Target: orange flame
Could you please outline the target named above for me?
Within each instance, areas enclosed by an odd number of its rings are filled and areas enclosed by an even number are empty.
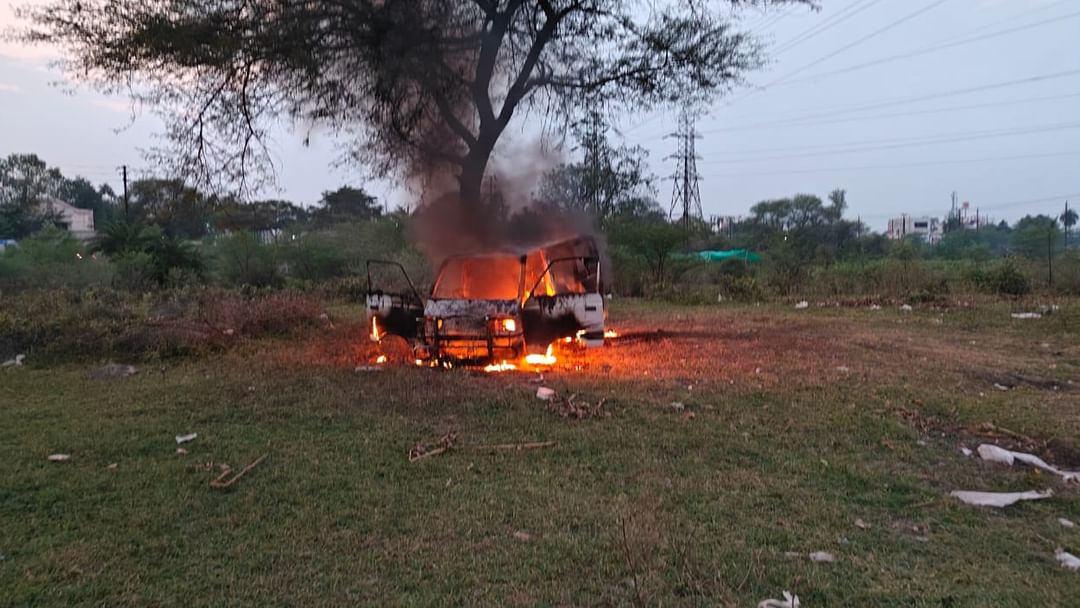
[[[610,330],[605,330],[604,335],[604,337],[610,339],[619,337],[619,336],[618,332],[612,329],[608,329]]]
[[[556,364],[557,359],[554,355],[554,342],[548,346],[545,354],[530,354],[525,357],[525,362],[531,365],[551,366]]]
[[[503,361],[497,364],[492,364],[488,365],[483,368],[485,372],[500,372],[516,370],[517,366],[515,364],[505,361]]]
[[[372,338],[376,341],[381,341],[381,337],[379,331],[377,323],[377,317],[372,316],[372,323],[371,334]]]

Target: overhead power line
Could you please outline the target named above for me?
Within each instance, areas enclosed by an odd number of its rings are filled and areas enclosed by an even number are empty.
[[[797,35],[788,41],[780,45],[773,50],[774,54],[780,55],[805,42],[816,37],[821,34],[877,4],[883,0],[856,0],[856,1],[819,23]]]
[[[834,70],[812,74],[802,78],[775,83],[769,86],[783,85],[788,86],[808,82],[815,82],[827,77],[849,73],[884,64],[929,54],[948,49],[1049,25],[1053,25],[1071,19],[1080,17],[1080,11],[1028,24],[952,41],[939,43],[915,49],[911,51],[874,60]]]
[[[1027,206],[1043,203],[1060,202],[1077,197],[1080,197],[1080,193],[1075,192],[1051,196],[1029,199],[987,204],[979,204],[979,210],[990,211]],[[882,219],[896,216],[896,213],[882,213],[878,214],[861,214],[862,219]],[[940,212],[940,209],[931,211],[919,211],[908,213],[909,216],[914,215],[933,215]]]
[[[903,24],[950,0],[935,0],[929,4],[890,23],[809,63],[768,84],[758,88],[743,96],[743,98],[768,89],[773,86],[786,81],[830,59]]]
[[[759,176],[769,176],[795,174],[806,174],[848,172],[868,170],[885,170],[931,166],[969,164],[1021,160],[1042,159],[1064,157],[1080,156],[1080,150],[1063,152],[964,159],[943,160],[893,164],[863,165],[843,167],[832,167],[766,171],[760,171],[706,174],[702,177],[715,178],[739,178]]]
[[[1035,76],[1025,78],[951,90],[923,95],[905,97],[888,100],[855,105],[830,111],[807,114],[790,119],[794,121],[802,121],[861,112],[962,95],[1006,88],[1040,82],[1059,79],[1080,74],[1080,69],[1074,69]]]
[[[753,123],[748,125],[729,127],[724,127],[702,130],[703,134],[727,132],[745,131],[766,128],[813,126],[881,119],[925,115],[999,107],[1005,107],[1035,103],[1071,99],[1080,97],[1080,92],[1067,94],[1035,97],[978,104],[972,104],[903,112],[876,114],[836,118],[824,120],[806,121],[795,119],[791,119],[768,122]]]
[[[818,147],[810,146],[797,146],[767,150],[763,149],[748,151],[756,153],[781,152],[788,150],[815,150],[811,152],[795,154],[784,154],[727,160],[705,161],[705,164],[721,164],[742,163],[822,156],[912,147],[947,144],[960,142],[1054,131],[1070,130],[1080,128],[1080,121],[1071,123],[1059,123],[1026,128],[958,133],[945,136],[935,136],[927,138],[909,138],[824,145]]]

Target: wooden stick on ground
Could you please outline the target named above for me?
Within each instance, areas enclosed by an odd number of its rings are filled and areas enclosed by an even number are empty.
[[[246,466],[232,477],[226,480],[225,478],[232,472],[229,470],[224,471],[220,476],[209,483],[210,487],[215,488],[227,488],[234,484],[238,479],[247,473],[260,463],[267,458],[269,454],[265,454]]]
[[[557,441],[544,441],[542,442],[512,443],[469,446],[473,449],[478,450],[522,450],[537,449],[549,447],[556,445]]]
[[[442,446],[431,450],[417,453],[415,450],[410,453],[409,458],[409,462],[414,462],[426,458],[444,453],[449,450],[449,446]]]

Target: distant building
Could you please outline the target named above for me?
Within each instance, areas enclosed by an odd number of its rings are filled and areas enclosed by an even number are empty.
[[[980,214],[978,209],[972,210],[969,202],[965,201],[957,211],[956,215],[959,225],[962,229],[975,230],[988,226],[992,223],[991,219],[984,215]]]
[[[42,204],[48,212],[57,216],[56,225],[70,233],[75,239],[88,240],[96,236],[93,210],[77,208],[55,197],[46,197]]]
[[[889,220],[886,236],[891,239],[901,239],[913,236],[922,236],[927,243],[934,245],[940,242],[943,234],[943,228],[939,219],[927,216],[918,217],[904,215]]]
[[[722,234],[725,233],[730,233],[735,225],[744,220],[741,216],[719,215],[714,215],[709,217],[709,222],[714,233]]]

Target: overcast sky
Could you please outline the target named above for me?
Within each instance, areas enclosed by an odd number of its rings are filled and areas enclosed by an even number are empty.
[[[825,196],[835,187],[847,189],[851,217],[860,216],[874,229],[883,229],[888,218],[902,213],[944,215],[952,191],[990,217],[1012,221],[1028,213],[1060,213],[1066,197],[1080,208],[1080,0],[823,0],[820,13],[799,9],[744,13],[743,24],[769,42],[772,61],[767,70],[750,75],[751,85],[718,101],[697,121],[700,186],[705,214],[741,215],[755,202],[805,192]],[[136,170],[146,167],[139,150],[152,146],[162,125],[147,111],[132,119],[126,99],[105,97],[81,87],[72,91],[54,85],[63,76],[48,65],[55,51],[0,42],[0,157],[15,152],[36,153],[65,172],[119,188],[118,167],[124,163]],[[346,183],[362,185],[394,206],[408,196],[395,184],[364,182],[356,170],[334,168],[337,150],[330,135],[317,135],[306,148],[298,135],[284,129],[276,136],[280,191],[265,193],[310,205],[322,192]],[[674,172],[675,139],[663,137],[678,126],[674,112],[624,118],[617,126],[627,142],[647,148],[654,173],[662,177]],[[15,22],[9,0],[0,0],[0,30]],[[671,201],[671,181],[659,181],[659,200],[666,209]],[[511,136],[529,131],[528,124],[516,124]]]

